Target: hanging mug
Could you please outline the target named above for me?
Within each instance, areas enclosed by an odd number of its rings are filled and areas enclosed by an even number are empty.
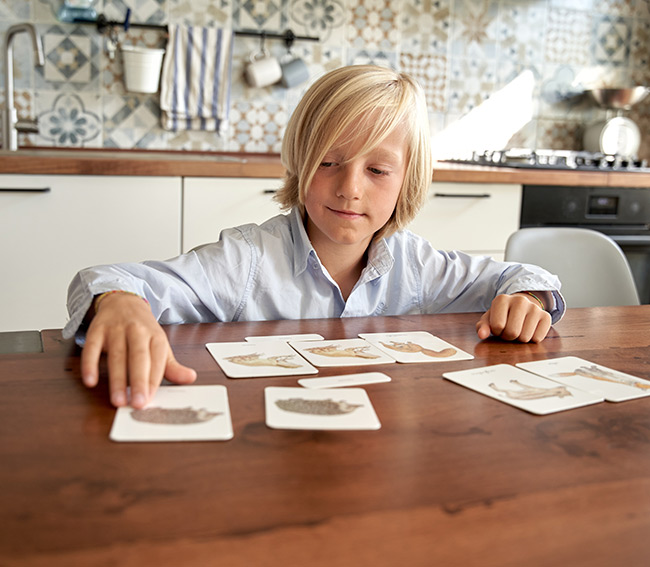
[[[250,60],[245,69],[245,77],[248,84],[252,87],[258,88],[270,86],[278,82],[282,76],[282,70],[276,57],[271,56],[267,49],[263,49],[250,55]]]
[[[286,88],[293,88],[307,81],[310,75],[307,65],[304,60],[298,57],[292,57],[291,59],[285,62],[281,63],[282,74],[281,81],[282,85]]]

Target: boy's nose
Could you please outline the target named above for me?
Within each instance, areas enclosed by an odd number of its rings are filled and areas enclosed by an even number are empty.
[[[362,172],[357,168],[352,166],[343,167],[343,173],[341,177],[337,193],[338,196],[350,200],[359,198],[362,192],[362,182],[363,184]]]

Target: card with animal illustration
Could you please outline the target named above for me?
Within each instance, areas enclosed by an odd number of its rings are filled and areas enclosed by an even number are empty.
[[[608,368],[577,357],[568,356],[552,359],[542,360],[516,364],[521,368],[548,378],[554,381],[599,395],[611,402],[619,402],[650,395],[650,381]]]
[[[323,340],[316,343],[309,341],[290,341],[289,344],[299,353],[316,367],[351,366],[394,363],[395,359],[389,356],[379,349],[365,340],[360,338],[356,339]]]
[[[576,408],[604,401],[603,397],[572,387],[555,382],[508,364],[499,364],[490,366],[443,373],[444,378],[475,391],[534,414],[543,415]]]
[[[363,333],[358,336],[374,345],[401,363],[437,362],[455,360],[467,360],[475,358],[470,354],[425,331],[417,331],[415,332],[375,333]]]
[[[226,375],[230,378],[243,378],[316,374],[318,371],[285,342],[279,341],[247,342],[231,342],[209,343],[205,346]]]
[[[265,392],[265,400],[266,422],[268,427],[278,429],[333,430],[378,430],[381,425],[366,391],[361,388],[337,389],[307,389],[299,387],[266,387]]]
[[[135,409],[131,407],[121,407],[117,409],[109,437],[112,441],[127,442],[197,441],[216,441],[233,439],[233,430],[226,387],[221,385],[207,385],[199,386],[160,386],[149,403],[144,409]]]
[[[391,377],[381,372],[364,372],[360,373],[339,375],[335,376],[298,379],[298,383],[305,388],[332,388],[356,386],[370,384],[385,382],[391,382]]]
[[[275,341],[280,340],[286,342],[294,340],[297,341],[320,340],[324,340],[324,337],[318,334],[294,334],[292,335],[265,335],[251,336],[245,337],[245,340],[249,342]]]

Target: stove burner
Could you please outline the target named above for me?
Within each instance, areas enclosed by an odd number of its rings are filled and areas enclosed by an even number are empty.
[[[633,157],[580,151],[512,149],[510,150],[489,150],[481,152],[473,152],[472,157],[468,159],[447,159],[442,161],[463,164],[524,168],[572,170],[611,171],[650,171],[646,160],[640,160]]]

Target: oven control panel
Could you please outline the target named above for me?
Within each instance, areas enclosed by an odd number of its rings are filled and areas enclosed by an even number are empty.
[[[545,226],[582,226],[603,229],[607,227],[634,230],[650,230],[650,189],[599,187],[578,187],[523,185],[522,204],[520,227]]]

